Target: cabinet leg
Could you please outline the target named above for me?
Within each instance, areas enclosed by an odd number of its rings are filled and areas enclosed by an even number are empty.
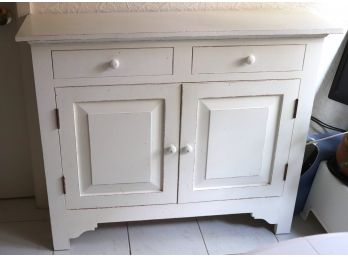
[[[62,250],[66,250],[70,249],[70,239],[68,238],[56,238],[54,239],[53,240],[53,249],[56,251]]]
[[[65,250],[70,249],[70,240],[69,238],[57,236],[53,235],[53,249],[56,250]]]
[[[274,233],[277,234],[286,234],[291,232],[292,220],[292,216],[291,218],[287,218],[282,220],[277,224],[274,225]]]

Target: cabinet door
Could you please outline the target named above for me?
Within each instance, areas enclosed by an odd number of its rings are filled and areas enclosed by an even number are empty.
[[[62,164],[66,187],[66,206],[71,209],[158,204],[177,202],[178,153],[174,152],[179,143],[180,97],[180,85],[131,85],[129,86],[100,86],[61,88],[56,88],[56,97],[60,120],[60,135]]]
[[[294,109],[299,89],[299,80],[277,80],[272,81],[259,81],[194,84],[184,84],[183,89],[181,143],[179,197],[179,202],[188,202],[218,200],[278,196],[282,195],[284,173],[287,163],[294,121]]]

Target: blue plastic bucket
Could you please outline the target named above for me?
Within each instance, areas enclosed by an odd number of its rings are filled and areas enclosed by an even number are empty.
[[[319,166],[322,161],[327,160],[335,154],[336,150],[342,139],[344,135],[340,135],[323,141],[321,141],[315,144],[307,145],[305,150],[305,154],[303,162],[297,197],[295,207],[294,214],[299,214],[303,209],[307,199],[316,173]],[[308,137],[308,141],[321,139],[332,135],[338,134],[338,132],[332,132],[328,133],[310,134]]]

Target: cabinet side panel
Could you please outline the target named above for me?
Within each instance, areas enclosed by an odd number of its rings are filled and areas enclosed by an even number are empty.
[[[291,143],[288,166],[287,177],[284,188],[283,199],[279,208],[279,222],[275,229],[276,233],[289,233],[290,231],[297,192],[305,146],[312,110],[314,98],[318,87],[317,74],[318,65],[320,62],[322,39],[311,39],[307,45],[304,63],[304,74],[301,81],[298,106]]]
[[[48,197],[49,203],[52,234],[53,234],[53,244],[55,249],[67,249],[70,247],[69,240],[66,230],[65,209],[65,200],[62,188],[61,180],[62,174],[59,139],[55,112],[56,106],[54,89],[50,79],[52,77],[50,48],[43,45],[32,45],[32,54],[37,101],[42,145],[45,171]]]

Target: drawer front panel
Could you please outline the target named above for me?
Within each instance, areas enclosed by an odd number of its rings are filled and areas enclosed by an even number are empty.
[[[192,74],[215,74],[222,73],[255,72],[266,72],[289,71],[297,71],[303,69],[303,65],[305,50],[305,45],[266,45],[262,46],[258,45],[253,46],[225,46],[193,47]]]
[[[52,55],[54,78],[58,79],[69,78],[115,77],[122,76],[128,77],[131,76],[146,76],[169,75],[173,74],[173,48],[169,47],[164,47],[162,48],[146,48],[93,50],[79,50],[57,51],[52,51]]]

